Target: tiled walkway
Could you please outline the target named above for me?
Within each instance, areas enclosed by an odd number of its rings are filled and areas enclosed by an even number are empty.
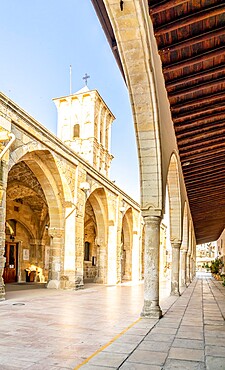
[[[128,331],[112,344],[106,348],[100,353],[89,360],[81,369],[88,370],[88,369],[97,370],[107,369],[136,370],[184,370],[204,370],[202,369],[212,370],[225,369],[225,289],[220,282],[202,276],[195,280],[184,292],[181,297],[174,302],[161,320],[157,321],[151,320],[141,320],[134,327]],[[139,343],[131,349],[131,343],[134,343],[135,338],[139,338]]]
[[[190,369],[225,370],[225,289],[220,282],[214,281],[208,275],[197,278],[183,293],[178,299],[171,297],[161,303],[165,316],[160,320],[139,319],[143,301],[143,289],[142,285],[136,286],[106,287],[96,285],[82,291],[73,292],[44,290],[42,289],[8,293],[8,300],[0,303],[0,370],[12,369],[53,370],[65,369],[98,370],[106,369],[151,370],[167,369],[175,370]]]

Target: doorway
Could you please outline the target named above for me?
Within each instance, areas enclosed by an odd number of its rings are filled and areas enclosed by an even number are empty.
[[[4,282],[7,283],[13,283],[17,281],[17,274],[18,254],[18,247],[17,243],[10,242],[6,242],[5,247],[5,256],[6,260],[5,265],[3,276]]]

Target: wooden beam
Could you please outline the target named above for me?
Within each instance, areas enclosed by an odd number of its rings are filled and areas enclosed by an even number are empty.
[[[205,168],[203,172],[205,173],[217,170],[218,169],[223,169],[224,167],[224,158],[225,160],[224,154],[221,159],[215,163],[213,162],[214,161],[210,162],[211,157],[209,158],[204,158],[204,161],[197,160],[190,162],[191,163],[187,166],[185,166],[185,162],[187,161],[182,161],[181,165],[183,170],[184,176],[191,176],[195,174],[199,175],[199,171],[201,168]]]
[[[185,153],[180,153],[180,155],[181,161],[186,162],[191,162],[191,163],[197,160],[209,157],[209,158],[215,155],[222,154],[225,156],[225,147],[221,147],[221,145],[217,145],[212,151],[212,148],[211,148],[209,153],[208,147],[204,152],[200,152],[194,153],[193,151],[190,153],[189,154]]]
[[[225,111],[225,107],[224,102],[222,104],[222,101],[220,105],[216,105],[212,107],[210,107],[206,109],[202,109],[195,111],[193,111],[188,114],[188,112],[185,114],[180,114],[176,116],[175,117],[174,113],[172,117],[174,124],[184,123],[182,122],[187,121],[187,125],[190,120],[192,121],[202,117],[209,116],[216,113],[219,115],[219,114],[224,112]]]
[[[206,152],[210,155],[211,152],[215,152],[213,151],[216,150],[223,149],[225,152],[225,144],[224,140],[220,140],[220,142],[216,144],[215,144],[210,141],[209,144],[210,145],[205,145],[197,149],[196,150],[195,146],[191,146],[187,149],[188,148],[179,148],[179,151],[180,156],[187,156],[187,151],[188,153],[189,161],[192,161],[193,159],[192,155],[202,155],[206,153]],[[177,146],[179,147],[179,145]],[[191,150],[191,154],[190,152]]]
[[[218,137],[211,140],[207,140],[209,139],[203,140],[205,139],[201,138],[198,143],[196,143],[188,145],[188,142],[184,141],[186,142],[183,144],[179,142],[178,141],[179,152],[182,153],[189,152],[191,149],[194,153],[195,152],[199,151],[204,150],[202,151],[206,150],[210,151],[211,148],[215,147],[216,143],[217,144],[221,147],[223,147],[225,146],[224,137]],[[192,142],[190,141],[189,141],[190,143]]]
[[[211,103],[215,103],[222,100],[223,99],[225,99],[225,92],[220,92],[220,93],[208,95],[205,95],[204,97],[196,99],[191,99],[184,102],[179,103],[171,104],[171,109],[172,113],[180,113],[181,110],[188,109],[199,106],[202,107],[200,106],[210,105]]]
[[[178,28],[185,27],[189,26],[197,22],[200,22],[210,18],[211,17],[219,15],[224,13],[225,9],[225,5],[224,4],[215,6],[214,4],[211,8],[207,7],[206,9],[196,12],[184,17],[180,17],[179,19],[169,23],[167,23],[162,26],[155,29],[155,35],[158,36],[162,36],[163,34],[171,32],[178,29]]]
[[[150,15],[167,10],[175,6],[181,5],[184,3],[188,3],[189,0],[166,0],[157,2],[157,4],[155,4],[151,5],[151,0],[149,2],[149,11]]]
[[[215,171],[210,173],[204,174],[206,173],[201,173],[201,176],[195,175],[189,176],[185,176],[185,182],[187,185],[190,181],[191,185],[204,182],[204,185],[213,182],[215,182],[215,174],[216,176],[216,180],[218,185],[218,181],[222,180],[224,184],[225,178],[225,171],[220,171],[219,174]]]
[[[225,67],[224,65],[220,65],[219,67],[209,69],[205,71],[205,70],[198,73],[195,73],[190,76],[186,76],[183,78],[176,79],[174,80],[170,80],[167,82],[166,83],[167,90],[178,87],[178,86],[187,84],[188,83],[195,82],[195,84],[197,84],[199,79],[210,77],[212,77],[220,73],[224,73],[225,75]]]
[[[199,164],[199,166],[196,166],[196,163],[193,163],[189,165],[187,171],[185,171],[185,167],[182,167],[185,180],[193,178],[195,176],[199,177],[199,173],[201,173],[201,177],[207,176],[213,174],[211,175],[215,176],[215,172],[217,173],[218,170],[221,170],[221,166],[222,162],[221,162],[216,165],[212,166],[214,165],[206,166],[208,165]],[[195,166],[195,167],[193,170],[192,167]]]
[[[213,191],[217,190],[221,190],[222,193],[223,191],[225,196],[224,187],[224,183],[216,185],[216,180],[214,180],[214,185],[215,183],[213,190],[211,185],[203,187],[199,186],[198,190],[198,198],[201,197],[201,194],[209,191],[215,192]],[[190,195],[192,193],[197,193],[196,191],[196,187],[194,185],[193,187],[190,191],[190,189],[188,189],[188,195]]]
[[[175,130],[176,132],[190,128],[196,127],[197,125],[202,124],[207,125],[217,123],[223,120],[225,120],[225,113],[223,114],[221,114],[218,118],[218,114],[208,115],[204,117],[197,119],[184,122],[186,123],[176,124],[174,122]],[[181,130],[178,129],[181,127]]]
[[[192,204],[192,210],[195,210],[197,215],[198,213],[199,215],[199,219],[201,219],[203,215],[201,215],[202,211],[201,213],[202,210],[206,211],[202,214],[209,214],[213,213],[215,217],[215,213],[217,213],[218,220],[223,220],[224,222],[224,218],[223,218],[225,216],[223,208],[225,204],[225,203],[221,203],[220,202],[221,206],[220,208],[218,203],[216,203],[219,209],[215,210],[215,198],[213,203],[213,201],[208,201],[208,198],[204,199],[207,206],[207,207],[202,204],[198,202],[198,197],[194,197],[193,199],[194,201]],[[223,216],[222,215],[223,213]]]
[[[176,133],[176,137],[178,141],[184,138],[188,138],[195,135],[204,135],[209,132],[216,132],[222,128],[225,128],[225,122],[223,121],[217,121],[219,122],[210,126],[206,126],[199,128],[198,124],[195,129],[191,129],[191,130],[184,129],[183,131],[177,132]]]
[[[210,214],[211,212],[215,213],[216,211],[220,211],[218,213],[220,214],[222,210],[224,212],[223,208],[224,208],[225,203],[223,199],[224,195],[225,197],[225,194],[224,193],[222,198],[222,196],[220,197],[217,196],[216,199],[217,202],[219,202],[218,209],[215,211],[214,206],[215,208],[215,199],[213,198],[211,196],[211,194],[203,196],[202,194],[201,201],[199,201],[199,197],[197,192],[196,196],[192,195],[191,198],[193,202],[192,205],[192,209],[196,210],[196,213],[200,213],[202,209],[204,209],[206,213]],[[212,199],[211,201],[210,198],[211,197]],[[223,218],[222,216],[221,219]]]
[[[163,54],[164,55],[171,52],[178,51],[183,48],[189,47],[208,40],[213,38],[217,38],[224,35],[224,27],[222,27],[218,29],[214,29],[199,35],[192,37],[190,37],[184,40],[171,44],[167,44],[159,49],[159,55]]]
[[[184,176],[190,177],[195,175],[199,176],[199,174],[202,170],[204,174],[213,172],[224,167],[223,162],[224,164],[224,157],[223,155],[223,160],[220,159],[220,161],[215,163],[208,163],[206,159],[205,161],[201,163],[201,162],[196,163],[196,161],[190,162],[190,165],[188,166],[182,166]],[[209,162],[211,160],[209,159],[208,159]],[[185,164],[185,161],[182,162]]]
[[[224,84],[225,82],[225,76],[222,78],[218,78],[211,81],[211,80],[205,83],[201,83],[198,85],[193,85],[192,87],[184,89],[177,90],[176,92],[171,92],[173,93],[168,92],[169,98],[176,98],[197,92],[203,90],[214,87],[215,85]],[[222,90],[224,90],[223,88]]]
[[[200,135],[190,136],[189,137],[185,139],[180,139],[179,137],[178,144],[180,146],[190,147],[189,146],[189,144],[191,144],[195,143],[196,146],[198,142],[199,143],[202,145],[207,141],[207,139],[211,138],[210,142],[214,142],[220,139],[220,140],[224,140],[225,132],[225,126],[224,124],[224,128],[215,132],[204,133]]]
[[[163,66],[163,69],[164,73],[169,73],[177,70],[182,68],[189,67],[197,63],[204,62],[207,60],[220,56],[224,56],[225,48],[225,46],[223,46],[216,49],[210,50],[206,52],[196,56],[179,61],[172,64],[169,64],[165,66]]]
[[[210,155],[210,157],[205,157],[205,156],[197,158],[193,161],[189,161],[187,157],[182,159],[181,161],[183,169],[183,171],[186,175],[187,172],[192,173],[193,172],[199,171],[199,167],[205,166],[203,167],[208,168],[210,168],[214,166],[217,167],[217,166],[222,167],[220,166],[225,165],[225,152],[223,151],[218,153],[217,153],[214,155]],[[191,163],[187,166],[184,166],[185,162],[189,162]]]

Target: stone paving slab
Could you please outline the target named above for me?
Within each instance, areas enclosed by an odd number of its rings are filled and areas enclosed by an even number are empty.
[[[175,338],[174,343],[173,341],[173,346],[177,348],[181,347],[181,348],[198,349],[204,349],[204,342],[203,340],[185,339]]]
[[[225,290],[207,275],[194,280],[190,285],[177,300],[171,301],[171,308],[167,304],[167,309],[163,318],[155,323],[151,323],[149,330],[143,337],[139,336],[140,341],[120,364],[116,369],[129,370],[193,370],[217,370],[221,369],[225,370],[225,342],[224,331],[225,327],[223,315],[221,308],[225,303]],[[114,348],[116,348],[116,343],[123,344],[123,336],[114,343]],[[135,325],[132,329],[132,333],[135,333]],[[89,369],[86,364],[82,368]],[[128,337],[129,329],[125,336]],[[110,345],[107,350],[110,352]],[[100,357],[99,353],[96,357]]]
[[[216,357],[206,356],[206,369],[209,370],[224,370],[225,368],[225,362],[224,357]]]
[[[14,295],[7,301],[0,303],[0,318],[1,322],[0,339],[0,370],[73,370],[82,368],[88,370],[118,369],[127,370],[225,370],[225,323],[224,319],[225,305],[225,289],[220,282],[212,280],[209,274],[197,278],[183,292],[181,297],[170,297],[160,302],[164,315],[161,320],[153,319],[138,319],[141,311],[143,300],[143,286],[107,287],[97,285],[81,292],[55,291],[38,290],[34,295],[30,290],[26,297]],[[13,305],[20,302],[22,305]]]
[[[161,352],[149,350],[147,350],[143,351],[138,348],[130,355],[129,360],[130,362],[135,363],[152,365],[156,365],[161,366],[163,365],[165,361],[167,356],[167,352]]]
[[[168,358],[172,358],[174,359],[196,361],[200,362],[204,362],[204,350],[190,348],[178,347],[172,347],[169,352]]]
[[[166,370],[205,370],[205,366],[204,363],[200,363],[195,361],[185,361],[174,359],[170,359],[166,361],[166,365],[161,369]],[[216,368],[212,369],[209,370],[217,370]]]
[[[161,366],[153,365],[151,364],[150,366],[145,364],[131,363],[133,362],[128,361],[119,368],[122,370],[161,370],[162,368]]]
[[[127,355],[122,353],[101,352],[96,356],[90,359],[90,360],[88,363],[88,365],[102,366],[106,366],[106,365],[110,367],[118,368],[123,361],[127,358]]]

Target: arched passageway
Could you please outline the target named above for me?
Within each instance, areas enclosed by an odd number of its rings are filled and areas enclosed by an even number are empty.
[[[35,281],[40,282],[55,281],[58,288],[60,281],[60,276],[63,270],[63,251],[64,245],[62,237],[63,223],[62,219],[63,213],[62,203],[63,193],[60,178],[56,164],[50,152],[41,150],[28,152],[19,159],[16,164],[11,167],[8,176],[6,199],[6,220],[8,225],[11,225],[11,229],[6,228],[6,254],[9,253],[8,258],[10,260],[10,247],[12,251],[14,243],[14,263],[6,263],[6,268],[14,268],[14,281],[22,282],[26,281],[28,282]]]
[[[88,198],[86,202],[85,208],[84,227],[84,244],[83,248],[84,262],[84,279],[90,279],[95,282],[100,283],[107,283],[108,277],[108,246],[107,242],[108,238],[108,210],[106,194],[104,189],[98,188],[93,191]]]
[[[90,201],[88,198],[85,205],[84,228],[84,283],[89,282],[94,282],[97,277],[97,263],[98,265],[97,256],[97,251],[98,249],[96,243],[97,228],[97,224],[95,214]]]
[[[121,281],[125,281],[132,280],[132,258],[133,236],[133,219],[132,210],[130,207],[126,212],[123,217],[122,223],[121,244]]]

